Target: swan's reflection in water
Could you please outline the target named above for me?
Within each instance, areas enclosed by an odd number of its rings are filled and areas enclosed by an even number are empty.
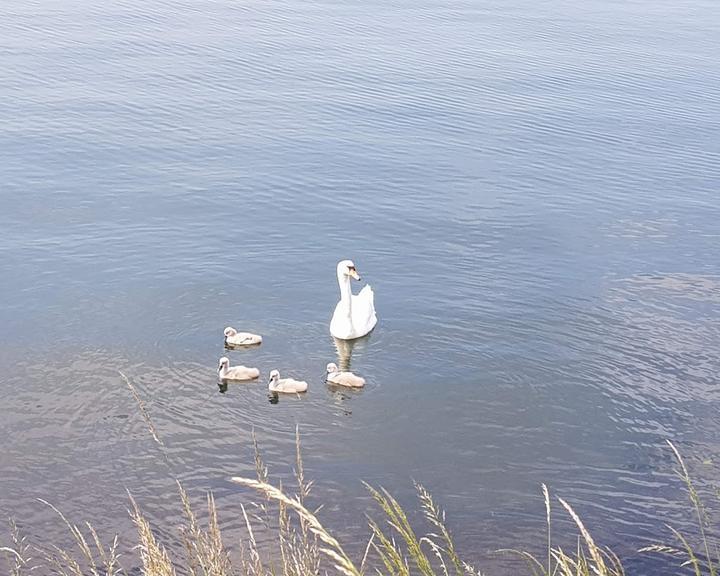
[[[344,340],[333,338],[337,354],[337,364],[341,372],[342,371],[350,371],[351,369],[352,356],[356,348],[359,353],[362,353],[365,349],[372,335],[372,331],[371,333],[361,338],[350,340]]]
[[[352,364],[352,357],[354,353],[362,355],[367,346],[373,332],[361,338],[350,340],[342,340],[333,337],[337,355],[337,365],[340,371],[350,371]],[[345,402],[362,393],[363,388],[350,388],[334,384],[326,381],[327,388],[336,406],[340,408],[345,416],[353,414]]]

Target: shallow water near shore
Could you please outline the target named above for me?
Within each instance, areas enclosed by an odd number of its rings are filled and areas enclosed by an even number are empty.
[[[154,2],[18,2],[0,5],[0,380],[0,516],[15,516],[31,537],[64,542],[66,529],[36,497],[55,503],[75,521],[90,519],[101,533],[133,541],[126,489],[134,495],[163,535],[172,536],[181,516],[174,476],[197,498],[213,489],[229,531],[242,525],[238,505],[246,496],[228,477],[253,473],[252,427],[276,481],[290,481],[296,423],[301,429],[307,475],[317,481],[314,495],[327,525],[361,554],[367,533],[363,513],[373,509],[361,480],[384,487],[412,506],[414,479],[423,483],[445,508],[460,550],[480,567],[514,573],[489,552],[499,547],[542,549],[544,518],[541,482],[572,503],[600,543],[613,547],[636,573],[675,574],[675,567],[636,552],[642,545],[670,538],[665,522],[685,529],[693,523],[665,439],[675,441],[701,487],[718,477],[719,448],[720,176],[720,12],[714,2],[435,2]],[[327,329],[338,295],[334,264],[350,257],[375,292],[379,324],[369,337],[338,351]],[[264,381],[271,367],[311,382],[307,395],[270,401]],[[257,383],[216,385],[217,358],[227,354],[232,362],[258,366],[264,376]],[[369,382],[360,392],[328,388],[322,368],[339,357]],[[137,386],[167,448],[167,460],[154,444],[119,370]],[[225,351],[221,332],[227,324],[265,336],[260,348]]]

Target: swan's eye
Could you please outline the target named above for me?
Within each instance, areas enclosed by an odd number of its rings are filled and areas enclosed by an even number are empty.
[[[348,270],[351,271],[356,271],[355,266],[348,266]]]

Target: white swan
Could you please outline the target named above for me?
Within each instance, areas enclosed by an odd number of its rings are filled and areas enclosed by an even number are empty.
[[[226,327],[224,331],[225,341],[226,344],[232,346],[246,346],[260,344],[262,343],[262,336],[246,332],[239,332],[231,327]]]
[[[354,264],[351,260],[343,260],[337,264],[337,276],[341,297],[335,309],[330,325],[330,332],[336,338],[344,340],[355,339],[366,335],[376,326],[377,319],[374,307],[374,294],[372,288],[367,284],[356,296],[351,293],[351,278],[360,279]]]
[[[242,366],[229,367],[229,360],[226,356],[219,359],[218,376],[221,381],[234,380],[242,381],[255,379],[259,377],[259,371],[257,368],[253,368]]]
[[[329,363],[326,368],[327,374],[326,380],[330,383],[347,387],[359,388],[365,386],[365,379],[348,371],[340,371],[335,363]]]
[[[307,382],[295,380],[291,378],[280,378],[280,374],[278,370],[272,370],[270,373],[270,378],[268,384],[268,388],[270,392],[281,393],[295,393],[307,391],[308,386]]]

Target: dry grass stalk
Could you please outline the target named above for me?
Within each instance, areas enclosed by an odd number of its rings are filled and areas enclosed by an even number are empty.
[[[251,430],[252,441],[253,445],[255,470],[258,481],[265,483],[269,483],[269,473],[268,468],[262,457],[254,427]],[[271,525],[268,503],[270,499],[266,498],[260,502],[251,502],[252,506],[256,508],[260,511],[260,515],[255,515],[255,518],[261,522],[265,528],[270,529]]]
[[[561,498],[557,499],[566,510],[577,525],[594,562],[597,570],[599,574],[610,574],[604,560],[603,554],[597,546],[590,534],[578,516],[570,505],[566,501]]]
[[[254,452],[254,460],[257,478],[260,482],[268,483],[269,479],[269,474],[268,469],[262,458],[257,439],[254,426],[251,431],[251,434]]]
[[[366,546],[362,560],[361,559],[360,572],[363,574],[365,574],[366,565],[370,551],[371,551],[375,536],[372,532],[371,535]]]
[[[265,571],[251,524],[244,505],[241,504],[241,508],[246,527],[249,537],[249,552],[250,556],[248,560],[245,550],[245,547],[241,541],[241,560],[244,574],[251,576],[261,576]]]
[[[524,560],[529,572],[534,576],[624,576],[624,570],[619,559],[611,550],[599,548],[574,509],[562,498],[558,500],[576,524],[580,533],[576,549],[573,554],[568,554],[561,548],[552,548],[551,529],[551,511],[549,491],[543,483],[542,487],[545,505],[547,529],[547,556],[545,565],[532,554],[525,551],[514,549],[502,549],[497,552],[510,553],[519,557]]]
[[[676,472],[685,484],[691,503],[695,511],[699,530],[705,554],[705,563],[709,576],[716,576],[718,572],[718,568],[712,558],[710,551],[710,544],[705,528],[708,523],[708,519],[707,514],[701,499],[695,488],[683,459],[676,447],[669,439],[667,443],[673,452],[680,466],[680,470]],[[699,566],[699,562],[695,554],[692,554],[689,546],[684,538],[680,538],[683,544],[689,552],[689,558],[693,563],[698,574]],[[680,536],[675,530],[676,536]]]
[[[241,477],[232,477],[232,481],[255,490],[276,502],[284,505],[296,513],[298,517],[306,522],[310,533],[317,537],[324,545],[319,547],[320,552],[330,560],[336,569],[347,576],[361,576],[359,571],[344,551],[337,540],[329,534],[314,514],[305,508],[298,499],[287,496],[281,489],[266,483],[253,479]]]
[[[672,547],[660,544],[650,545],[639,550],[643,552],[654,552],[672,556],[684,558],[681,567],[691,566],[695,576],[702,576],[705,572],[710,576],[717,576],[720,563],[720,553],[717,553],[717,542],[713,543],[712,547],[719,557],[714,561],[711,552],[711,542],[706,530],[709,523],[707,513],[700,497],[693,483],[689,472],[679,451],[671,441],[667,440],[668,445],[672,451],[680,467],[676,473],[685,485],[691,504],[696,516],[699,534],[702,545],[702,553],[696,552],[688,539],[675,528],[668,526],[673,535],[681,543],[681,548]]]
[[[407,560],[393,538],[386,536],[377,523],[371,519],[367,519],[372,532],[372,548],[378,555],[389,575],[394,576],[410,576],[410,569]]]
[[[136,389],[126,375],[121,371],[118,372],[124,380],[131,391],[141,413],[155,442],[161,447],[165,454],[165,448],[164,444],[160,438],[142,399],[140,397]]]
[[[419,497],[424,515],[428,522],[438,530],[439,534],[431,534],[423,539],[430,545],[441,564],[445,576],[448,576],[448,571],[443,558],[442,553],[446,555],[452,563],[454,570],[456,576],[463,576],[465,570],[462,561],[456,551],[453,540],[445,522],[445,512],[436,505],[431,495],[421,484],[415,483],[415,487]],[[443,547],[437,542],[438,538],[443,543]]]
[[[148,522],[144,517],[134,499],[130,497],[133,509],[130,513],[138,531],[139,541],[137,548],[139,552],[143,567],[143,576],[175,576],[176,574],[167,552],[163,546],[157,542]]]
[[[44,558],[56,571],[61,576],[85,576],[89,574],[93,576],[114,576],[126,573],[119,562],[118,543],[117,534],[110,546],[103,545],[95,529],[88,521],[84,525],[92,539],[88,540],[78,526],[70,522],[61,511],[45,500],[39,499],[39,501],[51,508],[62,520],[70,532],[80,553],[79,560],[69,551],[53,545],[50,551],[43,551]]]
[[[23,576],[35,570],[37,566],[33,565],[33,559],[30,555],[30,545],[26,542],[26,537],[21,535],[18,527],[14,520],[10,518],[9,523],[12,547],[0,547],[0,551],[5,555],[6,563],[9,568],[9,576]]]
[[[546,515],[547,537],[546,545],[547,557],[546,572],[550,574],[552,567],[552,553],[551,520],[551,508],[549,491],[546,484],[542,483],[542,488],[545,507]]]
[[[297,569],[294,575],[290,574],[285,576],[303,576],[320,573],[320,557],[317,536],[311,533],[307,522],[301,515],[299,519],[300,533],[293,531],[292,536],[293,543],[292,547],[293,557],[293,564]],[[296,424],[295,435],[296,459],[294,471],[298,487],[296,498],[302,506],[306,508],[306,499],[310,494],[313,482],[305,480],[304,468],[301,451],[299,428]],[[317,516],[317,509],[313,514]]]
[[[229,576],[233,571],[229,556],[223,544],[214,497],[211,492],[207,497],[208,519],[208,527],[206,531],[201,528],[193,511],[187,493],[179,482],[177,482],[185,516],[188,522],[188,526],[182,530],[188,564],[188,570],[192,576]]]
[[[367,488],[376,502],[386,515],[388,525],[398,533],[406,546],[408,555],[414,564],[423,576],[434,576],[433,566],[427,556],[422,549],[421,542],[412,528],[404,511],[397,501],[384,489],[377,490],[366,484]],[[372,529],[379,537],[377,523]],[[380,543],[384,548],[387,540],[381,538]],[[393,556],[393,549],[387,549],[386,553]],[[393,542],[392,548],[396,548]],[[392,564],[397,565],[396,560]]]

